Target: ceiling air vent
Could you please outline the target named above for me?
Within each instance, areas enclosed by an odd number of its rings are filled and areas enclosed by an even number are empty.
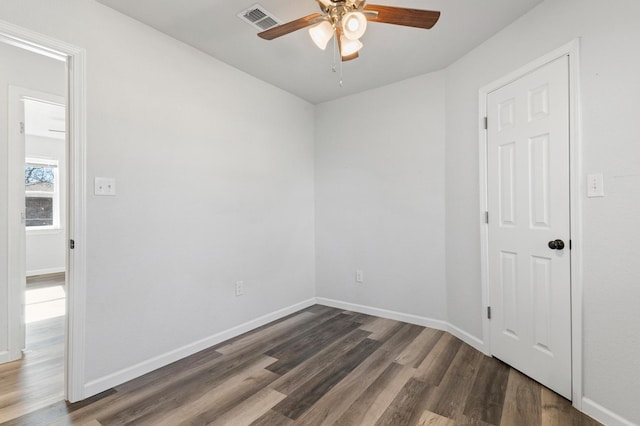
[[[256,4],[251,7],[241,12],[236,15],[241,19],[259,30],[263,31],[278,25],[282,22],[274,16],[262,6],[258,4]]]

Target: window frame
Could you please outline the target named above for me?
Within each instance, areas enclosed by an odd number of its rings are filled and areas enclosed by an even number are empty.
[[[59,161],[51,158],[31,157],[25,157],[25,169],[27,165],[39,165],[52,167],[54,175],[53,188],[53,192],[39,191],[28,191],[25,186],[25,203],[27,196],[52,198],[53,221],[52,225],[32,226],[26,226],[26,209],[25,212],[25,227],[26,231],[34,231],[38,232],[43,231],[59,230],[63,228],[61,227],[60,208],[60,184]]]

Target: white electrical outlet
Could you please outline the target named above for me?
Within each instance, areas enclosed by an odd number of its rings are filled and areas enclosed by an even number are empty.
[[[244,293],[244,286],[243,281],[237,281],[235,285],[235,296],[242,296]]]
[[[362,283],[364,282],[363,271],[361,270],[356,270],[355,278],[357,283]]]

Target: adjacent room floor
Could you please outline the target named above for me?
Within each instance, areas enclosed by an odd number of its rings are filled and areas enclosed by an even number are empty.
[[[26,346],[22,360],[0,365],[0,423],[57,403],[62,402],[64,398],[64,347],[65,301],[64,274],[55,274],[27,278],[27,290],[25,296]]]
[[[486,356],[447,333],[401,322],[316,305],[172,364],[77,404],[56,403],[11,421],[11,425],[62,424],[119,425],[131,424],[142,425],[214,424],[219,425],[375,425],[595,425],[599,424],[574,409],[568,401],[495,359]]]

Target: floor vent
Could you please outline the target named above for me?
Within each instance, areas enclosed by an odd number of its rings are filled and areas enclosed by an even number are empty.
[[[239,18],[261,31],[263,31],[281,24],[281,21],[259,4],[256,4],[251,7],[237,14]]]

